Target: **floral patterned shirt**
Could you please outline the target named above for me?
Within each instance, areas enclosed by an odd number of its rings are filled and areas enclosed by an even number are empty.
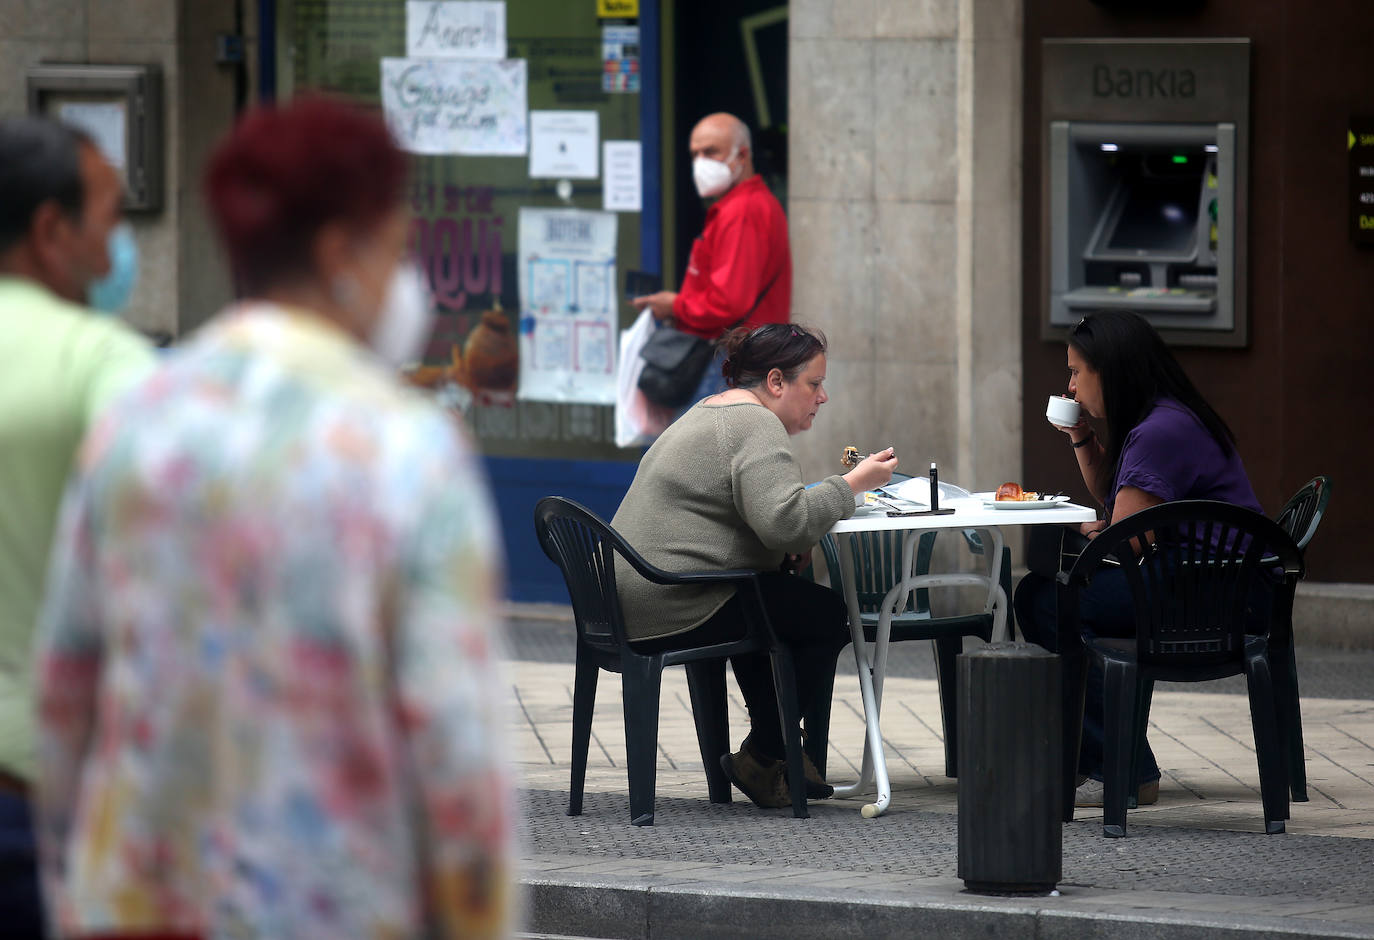
[[[513,833],[498,651],[499,542],[485,484],[456,420],[400,384],[355,340],[311,315],[260,304],[228,311],[102,418],[85,442],[64,504],[38,640],[38,827],[49,906],[63,935],[104,932],[179,932],[208,937],[378,938],[505,935],[508,929]]]

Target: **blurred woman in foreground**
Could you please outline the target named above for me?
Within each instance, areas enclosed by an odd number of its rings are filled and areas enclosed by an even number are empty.
[[[339,102],[314,98],[247,116],[210,159],[205,194],[245,299],[224,312],[109,414],[86,441],[67,497],[39,639],[40,831],[50,904],[64,936],[345,937],[505,934],[512,828],[496,650],[499,543],[484,483],[455,420],[397,382],[394,367],[417,353],[429,330],[429,301],[404,257],[408,219],[401,203],[407,164],[379,118]]]

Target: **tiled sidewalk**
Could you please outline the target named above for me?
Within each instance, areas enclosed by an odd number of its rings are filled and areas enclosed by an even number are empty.
[[[1132,811],[1129,823],[1262,832],[1260,797],[1247,699],[1242,695],[1198,694],[1160,685],[1151,710],[1151,744],[1165,773],[1158,804]],[[1293,804],[1288,833],[1374,839],[1374,701],[1307,699],[1303,705],[1310,802]],[[937,687],[933,680],[891,678],[886,681],[882,723],[894,793],[890,816],[910,809],[955,812],[955,782],[943,776],[944,758]],[[514,733],[526,787],[537,789],[567,789],[572,710],[572,668],[567,664],[511,663],[519,716]],[[658,792],[664,797],[705,798],[705,784],[683,669],[669,669],[664,676],[660,721]],[[587,777],[588,792],[625,792],[623,717],[618,677],[604,674],[599,685]],[[833,709],[829,774],[835,782],[855,779],[862,754],[862,707],[856,682],[851,689],[841,675]],[[732,742],[737,743],[747,731],[745,711],[732,686],[731,708]],[[855,816],[868,797],[832,803],[853,806]]]
[[[1151,936],[1227,935],[1374,936],[1374,700],[1304,699],[1310,802],[1294,804],[1286,835],[1264,836],[1247,700],[1243,694],[1199,694],[1181,686],[1159,686],[1151,715],[1151,742],[1166,775],[1158,804],[1131,812],[1129,839],[1108,841],[1100,836],[1100,811],[1079,810],[1079,820],[1065,827],[1062,896],[1050,899],[985,899],[966,894],[957,878],[957,783],[944,777],[937,690],[933,680],[893,677],[886,682],[883,725],[894,791],[892,807],[882,819],[862,820],[858,810],[868,798],[812,804],[812,820],[794,821],[783,811],[760,811],[739,797],[729,807],[708,804],[683,670],[665,672],[662,697],[656,826],[645,830],[629,826],[619,677],[601,674],[583,817],[566,818],[573,671],[570,663],[515,661],[508,664],[515,703],[512,732],[523,775],[526,867],[534,930],[595,936],[691,936],[731,928],[730,916],[768,911],[768,928],[737,933],[742,936],[828,936],[823,926],[854,922],[868,935],[900,935],[919,926],[954,935],[991,929],[1008,936],[1022,932],[1004,917],[1030,917],[1038,937],[1096,934],[1073,918],[1124,917]],[[830,762],[832,780],[853,779],[862,754],[862,710],[853,674],[837,676]],[[743,703],[731,698],[732,741],[745,734]],[[705,920],[682,925],[680,907]],[[702,903],[726,919],[717,923],[701,911]],[[788,901],[780,911],[763,902]]]

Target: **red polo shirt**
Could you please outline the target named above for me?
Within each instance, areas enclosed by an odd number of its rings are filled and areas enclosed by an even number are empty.
[[[786,218],[780,205],[757,174],[738,183],[708,209],[703,233],[694,243],[684,280],[672,308],[680,330],[712,339],[734,325],[758,304],[743,325],[751,327],[774,322],[789,322],[792,270]]]

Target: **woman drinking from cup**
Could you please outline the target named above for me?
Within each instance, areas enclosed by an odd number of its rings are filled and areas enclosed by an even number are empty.
[[[787,573],[835,523],[854,514],[856,496],[888,482],[898,463],[890,448],[868,457],[843,476],[831,476],[808,489],[787,438],[807,430],[825,401],[826,343],[821,333],[789,324],[771,324],[752,330],[737,328],[722,339],[727,390],[703,399],[669,427],[647,452],[612,524],[653,565],[669,570],[758,569],[764,605],[777,637],[793,653],[801,711],[806,714],[825,670],[833,672],[838,653],[849,640],[845,605],[838,592]],[[730,585],[666,586],[650,583],[617,559],[616,577],[631,642],[646,653],[737,639],[743,633],[742,606]],[[731,662],[753,725],[737,754],[722,755],[721,762],[732,782],[759,807],[789,807],[784,741],[768,654],[734,656]],[[807,795],[820,799],[832,794],[810,761],[806,761]]]
[[[1090,539],[1113,522],[1160,503],[1188,499],[1217,500],[1262,512],[1235,446],[1234,434],[1198,391],[1154,328],[1135,312],[1105,311],[1086,316],[1070,332],[1067,345],[1068,391],[1081,407],[1077,421],[1051,424],[1067,436],[1085,483],[1106,510],[1105,519],[1081,525],[1081,533]],[[1080,594],[1080,622],[1085,635],[1134,637],[1135,623],[1130,594],[1121,569],[1103,569]],[[1080,784],[1076,801],[1078,806],[1101,806],[1103,766],[1102,677],[1099,667],[1089,666],[1079,766]],[[1022,580],[1015,593],[1016,617],[1027,638],[1051,650],[1058,649],[1055,581],[1033,572]],[[1156,802],[1160,771],[1147,741],[1140,756],[1137,799],[1142,805]],[[1086,419],[1100,421],[1100,433]]]

